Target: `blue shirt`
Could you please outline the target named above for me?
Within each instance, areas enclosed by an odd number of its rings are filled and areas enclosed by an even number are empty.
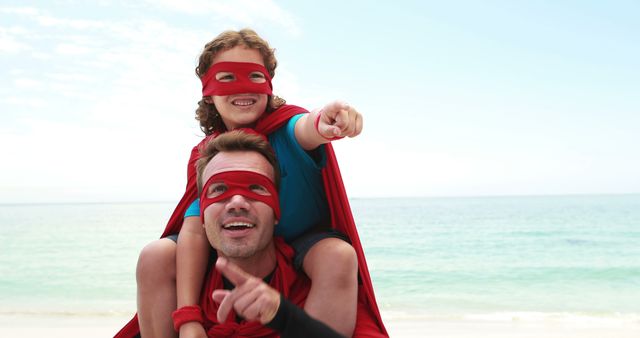
[[[303,149],[296,140],[294,130],[295,124],[302,114],[293,117],[283,126],[269,136],[269,140],[277,156],[281,174],[279,197],[281,212],[281,218],[275,228],[275,234],[283,237],[287,241],[293,240],[314,226],[326,220],[329,216],[329,212],[323,185],[321,171],[326,162],[326,154],[322,145],[315,150],[308,152]],[[189,206],[185,213],[185,217],[200,215],[199,204],[199,198]]]

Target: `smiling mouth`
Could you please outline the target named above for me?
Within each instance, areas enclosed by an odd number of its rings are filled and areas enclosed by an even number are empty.
[[[225,224],[223,225],[223,229],[227,230],[236,231],[250,229],[255,227],[255,224],[248,223],[242,222],[230,222],[232,223]]]
[[[232,103],[234,106],[238,106],[243,107],[252,105],[256,103],[256,100],[254,99],[236,99],[232,101]]]

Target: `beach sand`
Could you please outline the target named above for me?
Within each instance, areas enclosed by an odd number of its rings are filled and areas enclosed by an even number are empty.
[[[582,338],[636,338],[640,337],[640,322],[566,322],[529,322],[498,320],[435,320],[423,321],[412,319],[393,319],[384,321],[391,337],[407,338],[420,337],[453,338],[471,337],[484,338]],[[88,316],[84,317],[46,316],[12,316],[2,315],[0,319],[0,337],[22,337],[26,338],[55,337],[75,338],[86,337],[112,337],[127,321],[130,317],[115,316],[111,317],[100,317]]]
[[[94,316],[90,315],[84,316],[72,315],[74,316],[57,315],[21,315],[0,315],[0,337],[13,338],[19,338],[54,337],[58,338],[67,337],[71,338],[90,337],[112,337],[131,317],[127,318],[119,316]]]
[[[409,338],[418,337],[453,338],[544,338],[636,338],[640,337],[640,324],[624,326],[605,326],[580,325],[541,323],[516,323],[503,321],[499,322],[481,321],[433,321],[425,322],[395,320],[393,321],[385,322],[391,337]]]

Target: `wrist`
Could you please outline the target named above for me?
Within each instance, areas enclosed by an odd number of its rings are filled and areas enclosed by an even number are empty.
[[[172,316],[174,328],[179,333],[181,325],[191,322],[197,322],[203,325],[203,317],[201,308],[197,305],[192,305],[190,306],[184,306],[174,311],[171,316]]]
[[[180,327],[180,331],[178,333],[178,337],[183,338],[207,338],[206,330],[205,332],[203,325],[197,322],[193,321],[185,323]]]

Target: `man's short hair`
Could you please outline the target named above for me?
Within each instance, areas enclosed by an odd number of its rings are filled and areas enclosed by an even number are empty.
[[[212,158],[221,152],[254,151],[262,155],[271,165],[274,169],[274,183],[277,189],[279,189],[280,175],[279,167],[273,150],[264,136],[239,130],[233,130],[221,134],[204,144],[200,150],[200,157],[196,163],[197,181],[198,193],[201,194],[204,183],[202,177],[205,168]]]

